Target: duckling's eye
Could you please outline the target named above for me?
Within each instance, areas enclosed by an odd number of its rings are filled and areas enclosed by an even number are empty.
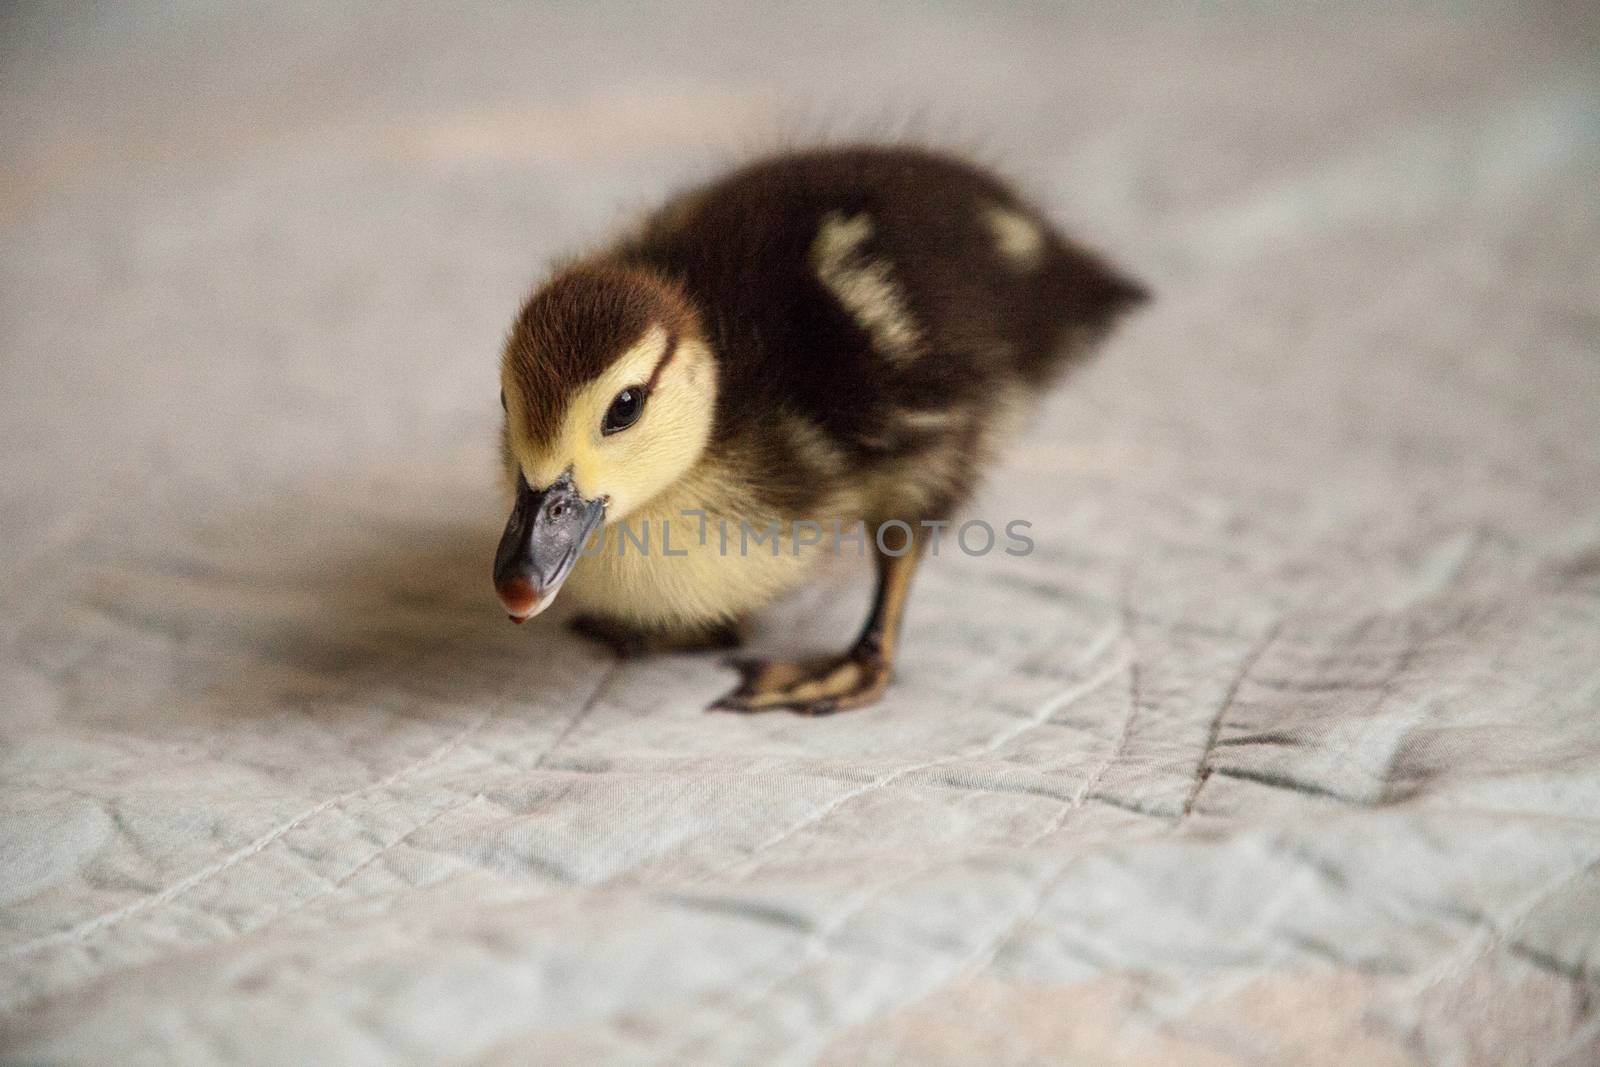
[[[642,413],[645,397],[645,390],[641,387],[630,387],[621,391],[615,398],[607,411],[602,424],[602,435],[609,435],[625,429],[634,424]]]

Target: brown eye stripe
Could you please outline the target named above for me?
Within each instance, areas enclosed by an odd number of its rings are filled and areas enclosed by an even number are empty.
[[[676,332],[668,333],[667,342],[663,353],[653,369],[643,387],[647,396],[653,390],[662,372],[675,355],[677,350],[678,338]]]

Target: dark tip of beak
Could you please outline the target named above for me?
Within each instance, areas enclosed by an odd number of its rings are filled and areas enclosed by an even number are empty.
[[[541,597],[531,582],[521,577],[513,577],[497,584],[496,591],[503,605],[512,621],[520,624],[533,614]]]
[[[572,568],[587,536],[604,521],[605,501],[584,499],[574,488],[570,470],[544,489],[534,490],[519,476],[516,502],[496,553],[494,568],[494,588],[505,610],[514,622],[521,622],[548,607]]]

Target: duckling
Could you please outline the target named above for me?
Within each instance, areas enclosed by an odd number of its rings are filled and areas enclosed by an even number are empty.
[[[804,579],[812,562],[826,551],[872,555],[876,589],[865,625],[848,651],[805,659],[737,663],[742,683],[711,707],[744,712],[783,708],[814,716],[874,703],[891,680],[911,581],[931,539],[971,493],[1007,427],[1063,370],[1085,358],[1122,314],[1147,298],[1145,289],[1065,238],[1004,181],[957,157],[916,147],[867,146],[821,148],[769,157],[675,197],[606,249],[566,264],[525,303],[512,328],[502,358],[503,458],[514,504],[494,561],[494,586],[507,613],[518,623],[547,608],[561,589],[578,605],[577,628],[628,652],[732,646],[750,616]]]

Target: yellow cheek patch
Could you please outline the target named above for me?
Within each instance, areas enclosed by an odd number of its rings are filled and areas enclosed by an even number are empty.
[[[587,476],[596,489],[611,498],[608,519],[620,519],[686,474],[701,457],[711,434],[716,403],[714,367],[709,353],[697,339],[681,341],[676,352],[662,356],[640,421],[632,427],[597,441],[584,458],[588,461]],[[603,411],[618,390],[639,383],[640,378],[623,373],[596,398],[597,411]],[[584,486],[584,474],[579,474],[579,484]]]
[[[653,324],[640,339],[627,349],[602,375],[579,390],[569,402],[558,434],[548,446],[536,447],[522,434],[513,429],[511,447],[531,486],[549,485],[571,465],[577,490],[587,496],[603,493],[609,471],[603,455],[601,427],[605,413],[619,392],[628,387],[644,385],[667,353],[670,338],[665,328]],[[513,385],[507,384],[508,406],[512,405]]]

